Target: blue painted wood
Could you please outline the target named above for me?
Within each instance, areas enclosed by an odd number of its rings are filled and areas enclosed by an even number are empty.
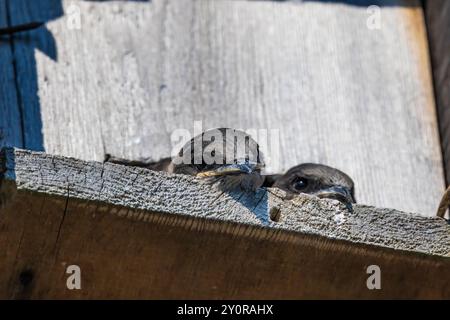
[[[2,36],[0,39],[0,147],[5,146],[11,146],[24,147],[22,136],[22,129],[21,116],[13,61],[13,50],[9,36]],[[8,18],[6,4],[6,0],[0,0],[0,27],[8,27]]]

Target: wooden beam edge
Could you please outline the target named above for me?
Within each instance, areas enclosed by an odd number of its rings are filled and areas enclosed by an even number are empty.
[[[283,192],[277,189],[261,190],[253,194],[239,191],[225,193],[192,177],[168,174],[140,168],[120,166],[115,164],[81,161],[76,159],[5,147],[1,153],[2,180],[0,186],[0,209],[12,200],[17,192],[28,192],[47,196],[66,197],[82,206],[95,205],[106,212],[137,221],[180,226],[193,232],[207,230],[242,237],[269,239],[273,241],[304,242],[317,246],[334,243],[337,250],[344,250],[349,245],[359,251],[371,250],[401,253],[416,259],[428,258],[450,262],[450,226],[445,219],[425,217],[390,209],[382,209],[357,204],[352,213],[339,203],[331,200],[324,200],[304,195],[285,201]],[[281,217],[279,222],[270,221],[270,210],[278,210]]]

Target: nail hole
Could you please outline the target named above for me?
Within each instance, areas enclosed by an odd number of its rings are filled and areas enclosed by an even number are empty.
[[[32,271],[33,270],[25,270],[20,273],[19,278],[20,282],[24,287],[29,285],[32,282],[34,275]]]
[[[272,207],[270,210],[270,220],[274,221],[275,222],[279,222],[281,217],[281,210],[277,207]]]

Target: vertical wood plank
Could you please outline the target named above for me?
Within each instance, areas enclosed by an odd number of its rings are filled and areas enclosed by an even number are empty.
[[[45,26],[38,29],[24,33],[18,34],[14,36],[14,58],[16,61],[16,80],[19,91],[19,96],[22,108],[23,135],[23,143],[25,148],[33,150],[45,150],[44,139],[43,124],[41,104],[50,102],[42,101],[40,94],[45,88],[45,83],[48,79],[44,76],[41,80],[44,82],[40,84],[38,80],[38,72],[37,57],[42,55],[42,59],[57,62],[57,50],[53,34]],[[62,16],[63,14],[61,0],[26,1],[26,0],[8,0],[11,24],[17,25],[34,21],[46,22],[47,23]],[[63,96],[64,88],[59,88],[55,95],[56,100],[51,104],[53,109],[59,109],[57,101]],[[48,136],[45,138],[52,141],[56,144],[56,136]],[[60,110],[62,117],[68,111]],[[57,119],[55,124],[60,125]]]
[[[432,64],[433,68],[436,102],[439,119],[440,133],[444,159],[444,167],[446,171],[446,176],[447,186],[450,181],[450,2],[441,0],[425,1],[425,7]]]
[[[11,42],[9,37],[5,36],[0,38],[0,148],[4,146],[12,146],[23,147],[21,116],[17,92],[12,49]],[[0,0],[0,27],[4,27],[8,26],[8,16],[6,2],[8,0]]]

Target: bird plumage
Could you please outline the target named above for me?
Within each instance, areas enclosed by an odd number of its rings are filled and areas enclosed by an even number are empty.
[[[271,186],[277,188],[284,190],[291,196],[302,193],[314,195],[323,198],[327,198],[336,199],[347,204],[355,203],[354,190],[354,182],[347,174],[335,168],[320,164],[310,163],[304,163],[291,168],[283,175],[277,177]]]
[[[264,179],[261,175],[261,170],[264,166],[263,156],[256,141],[249,135],[243,131],[229,128],[219,128],[205,131],[201,134],[193,138],[183,146],[176,157],[172,158],[171,170],[173,173],[193,175],[206,181],[214,183],[218,182],[220,187],[228,190],[239,186],[245,190],[257,190],[263,183]]]
[[[261,170],[264,166],[263,156],[256,141],[249,135],[243,131],[227,128],[219,128],[205,131],[191,139],[182,147],[175,157],[163,159],[157,162],[150,162],[146,160],[132,161],[110,157],[106,161],[127,165],[144,167],[153,170],[179,174],[191,175],[210,183],[217,183],[223,190],[230,190],[238,187],[242,189],[254,191],[260,187],[273,187],[285,190],[290,198],[301,193],[314,195],[323,198],[336,199],[348,205],[355,202],[353,180],[345,173],[335,168],[320,164],[308,163],[301,164],[291,168],[285,174],[267,175],[262,175]]]

